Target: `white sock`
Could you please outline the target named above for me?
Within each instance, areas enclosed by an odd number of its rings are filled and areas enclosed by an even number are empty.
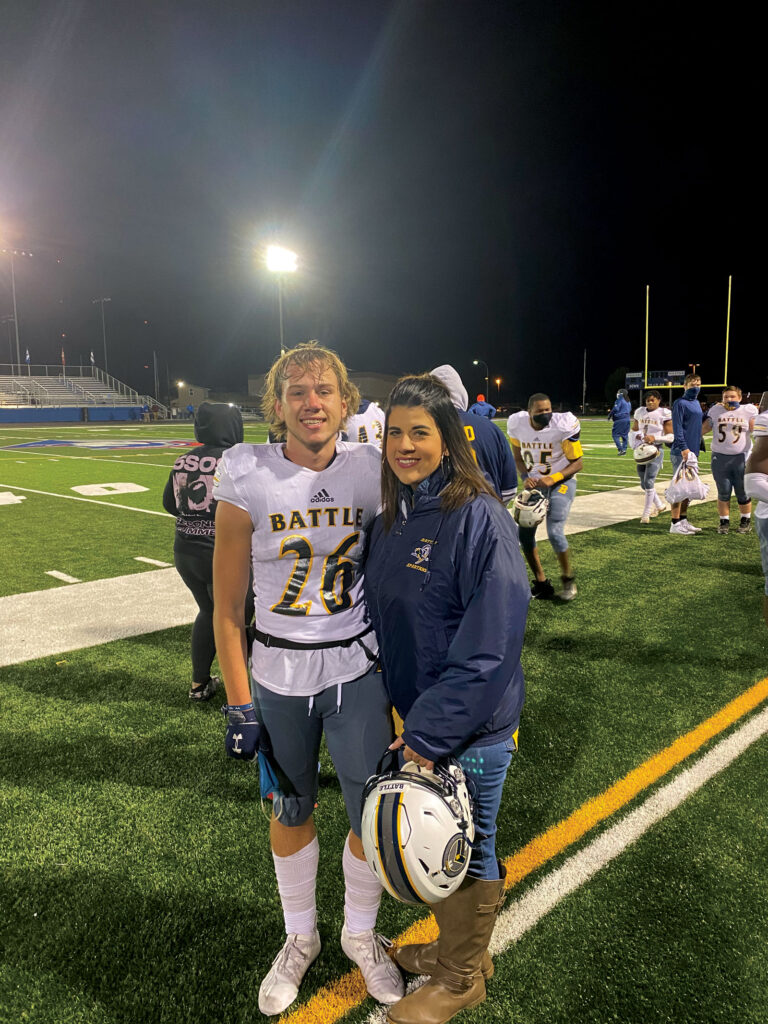
[[[653,507],[654,505],[654,499],[655,491],[651,490],[647,490],[645,493],[645,504],[644,508],[643,515],[648,515]]]
[[[749,512],[741,512],[741,517],[744,519],[750,519],[751,517],[751,511]]]
[[[382,891],[382,887],[366,861],[357,859],[351,852],[348,835],[344,848],[342,862],[345,881],[345,920],[349,934],[356,934],[370,930],[375,927]]]
[[[310,844],[288,857],[280,857],[273,853],[273,858],[286,929],[286,934],[310,934],[316,929],[316,900],[315,889],[319,858],[319,845],[316,835]]]
[[[653,495],[653,499],[654,503],[657,508],[661,508],[664,506],[664,502],[660,498],[655,490],[651,492]]]

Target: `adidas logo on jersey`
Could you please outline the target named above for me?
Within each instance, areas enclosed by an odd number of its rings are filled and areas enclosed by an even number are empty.
[[[330,496],[327,490],[323,488],[310,499],[310,503],[332,503],[336,500],[331,496]]]

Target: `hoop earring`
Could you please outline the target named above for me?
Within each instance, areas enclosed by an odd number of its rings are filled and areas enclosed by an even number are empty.
[[[451,469],[450,456],[445,453],[441,454],[440,466],[440,470],[442,475],[446,478],[448,473]]]

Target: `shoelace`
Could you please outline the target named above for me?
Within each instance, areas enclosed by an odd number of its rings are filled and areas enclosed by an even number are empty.
[[[299,945],[295,936],[290,938],[279,952],[273,961],[272,967],[280,971],[290,966],[290,962],[292,955],[296,955],[304,961],[307,961],[307,954],[303,952]]]
[[[387,957],[386,950],[392,948],[393,942],[380,933],[372,932],[370,950],[365,949],[363,954],[368,959],[372,959],[374,963],[379,963],[384,961]]]

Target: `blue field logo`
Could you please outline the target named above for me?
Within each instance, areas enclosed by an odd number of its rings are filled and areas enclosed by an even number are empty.
[[[136,441],[100,440],[73,440],[47,439],[17,445],[7,446],[5,450],[16,450],[55,447],[62,447],[95,450],[120,450],[166,448],[188,448],[197,446],[201,443],[194,440],[181,440],[177,439],[167,440]]]

